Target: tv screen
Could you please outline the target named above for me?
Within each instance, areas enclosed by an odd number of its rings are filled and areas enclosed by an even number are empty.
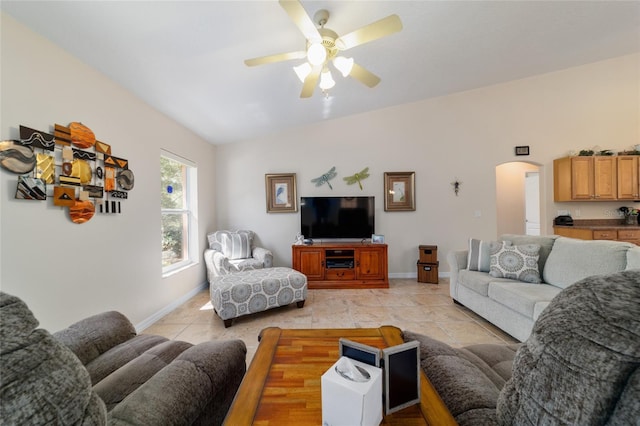
[[[356,197],[301,197],[300,209],[301,213],[301,234],[306,238],[314,239],[329,238],[370,238],[375,232],[374,224],[375,198],[366,196]]]

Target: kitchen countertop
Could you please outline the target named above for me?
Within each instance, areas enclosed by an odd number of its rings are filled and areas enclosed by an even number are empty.
[[[561,225],[553,225],[557,228],[578,229],[600,230],[629,229],[640,229],[640,225],[626,225],[624,219],[574,219],[574,222],[573,226]]]

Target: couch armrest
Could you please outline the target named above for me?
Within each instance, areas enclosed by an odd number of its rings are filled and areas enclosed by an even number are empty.
[[[84,365],[88,365],[87,364],[112,348],[135,337],[137,334],[134,325],[122,314],[115,311],[109,311],[86,318],[75,323],[63,330],[57,332],[53,334],[56,339],[72,350]]]
[[[452,298],[457,300],[458,278],[458,272],[463,269],[466,269],[467,266],[468,250],[459,250],[457,251],[450,251],[447,255],[447,260],[449,264],[450,268],[450,294]]]
[[[252,254],[252,257],[262,262],[265,268],[269,268],[273,266],[273,256],[272,252],[264,248],[258,247],[254,247]]]
[[[220,251],[209,249],[204,250],[204,258],[207,270],[207,276],[209,283],[212,283],[214,277],[229,274],[232,268],[228,258],[223,255]]]
[[[202,424],[217,425],[222,423],[246,371],[246,346],[240,339],[229,341],[212,341],[199,344],[187,349],[168,365],[153,376],[144,384],[129,395],[109,413],[109,424],[116,425]]]

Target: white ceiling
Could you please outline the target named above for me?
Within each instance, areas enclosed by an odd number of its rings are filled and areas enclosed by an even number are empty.
[[[640,1],[301,1],[310,16],[320,9],[329,9],[331,16],[326,26],[341,35],[394,13],[400,15],[404,28],[400,33],[348,50],[355,61],[383,79],[378,86],[371,89],[352,79],[333,73],[336,84],[326,99],[317,88],[312,99],[299,99],[301,85],[291,68],[302,60],[270,64],[251,68],[244,66],[243,59],[305,49],[305,39],[277,1],[1,1],[2,10],[108,76],[148,103],[214,144],[229,143],[312,123],[420,100],[557,70],[640,51]]]

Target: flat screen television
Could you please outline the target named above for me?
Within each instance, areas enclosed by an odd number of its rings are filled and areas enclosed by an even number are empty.
[[[355,196],[353,197],[301,197],[300,207],[301,215],[301,234],[308,239],[330,239],[349,238],[356,239],[370,238],[375,232],[374,222],[375,210],[375,198],[371,196]]]

